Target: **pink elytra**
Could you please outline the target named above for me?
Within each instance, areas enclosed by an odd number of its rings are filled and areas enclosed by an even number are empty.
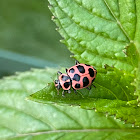
[[[76,65],[75,65],[68,69],[66,69],[66,73],[68,74],[62,74],[59,70],[58,73],[59,75],[58,80],[55,80],[55,87],[59,90],[61,88],[63,88],[63,92],[62,95],[64,95],[64,91],[67,91],[69,93],[71,92],[70,88],[72,87],[74,90],[74,91],[84,88],[90,89],[93,82],[95,80],[97,72],[97,70],[93,67],[89,65],[85,64],[81,64],[77,61],[76,60]],[[90,88],[89,87],[90,85]]]

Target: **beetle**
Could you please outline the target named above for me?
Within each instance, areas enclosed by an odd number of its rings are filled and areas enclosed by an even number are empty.
[[[54,81],[55,85],[55,86],[57,89],[58,90],[62,88],[63,90],[62,94],[64,97],[64,92],[67,91],[69,93],[71,93],[71,89],[72,87],[74,91],[81,89],[86,88],[90,90],[91,88],[91,86],[96,77],[97,73],[97,70],[93,67],[90,65],[79,63],[77,60],[74,66],[73,66],[68,69],[66,69],[66,74],[62,73],[59,71],[57,72],[58,76],[58,79]]]

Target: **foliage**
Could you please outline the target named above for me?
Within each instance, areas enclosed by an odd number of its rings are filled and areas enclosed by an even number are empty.
[[[45,69],[43,70],[35,69],[28,72],[21,73],[17,73],[15,76],[7,77],[0,81],[0,139],[13,140],[22,140],[41,139],[39,140],[49,139],[53,140],[60,139],[87,139],[92,140],[93,138],[98,139],[118,139],[116,140],[123,139],[132,138],[137,135],[136,140],[139,138],[140,130],[132,128],[130,124],[123,124],[126,123],[119,120],[109,116],[107,117],[99,113],[92,110],[79,109],[79,107],[70,106],[66,105],[65,106],[61,106],[57,104],[42,104],[26,100],[27,96],[29,96],[31,92],[35,92],[44,87],[45,83],[53,81],[49,75],[53,76],[56,71],[55,69]],[[58,98],[63,99],[59,95]]]
[[[86,63],[95,66],[98,72],[96,79],[94,83],[96,88],[92,87],[90,91],[86,89],[79,90],[76,95],[72,90],[71,94],[66,93],[64,98],[62,95],[62,90],[58,93],[54,86],[53,81],[57,78],[56,73],[58,69],[64,72],[64,68],[50,68],[42,70],[32,70],[28,72],[19,73],[14,76],[8,77],[0,81],[0,138],[13,139],[42,139],[46,138],[51,139],[94,139],[117,139],[139,139],[140,135],[139,136],[140,129],[136,128],[140,126],[140,109],[139,105],[140,93],[140,78],[139,74],[140,68],[139,60],[140,48],[140,1],[128,0],[129,1],[121,0],[119,2],[116,0],[100,0],[96,1],[90,0],[49,0],[50,5],[49,7],[54,16],[53,19],[58,27],[57,29],[63,38],[62,42],[67,46],[69,50],[74,54],[71,56],[78,60],[82,63]]]
[[[79,105],[83,108],[88,109],[95,109],[100,112],[108,113],[110,115],[115,115],[116,117],[139,126],[140,124],[140,117],[139,115],[140,109],[137,105],[137,97],[139,100],[139,44],[138,35],[139,37],[138,25],[140,20],[138,14],[136,17],[137,10],[140,6],[139,2],[134,3],[134,1],[132,0],[125,2],[123,0],[118,3],[117,1],[102,0],[96,1],[74,0],[73,1],[69,0],[50,0],[50,9],[56,18],[53,19],[59,28],[58,31],[64,38],[63,42],[67,45],[70,51],[74,53],[73,57],[79,60],[80,62],[90,64],[96,66],[98,73],[96,78],[95,83],[96,88],[92,88],[90,92],[83,90],[78,91],[78,95],[66,95],[67,98],[59,97],[56,90],[54,90],[54,84],[50,84],[44,89],[31,95],[30,99],[41,102],[54,102],[66,104],[70,104]]]

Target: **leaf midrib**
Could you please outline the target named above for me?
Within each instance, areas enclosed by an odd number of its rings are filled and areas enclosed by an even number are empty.
[[[110,12],[115,19],[120,28],[126,36],[128,38],[129,42],[132,42],[129,36],[126,32],[121,24],[121,23],[118,19],[114,14],[110,7],[109,6],[106,0],[103,0]]]
[[[9,137],[12,138],[16,138],[28,136],[33,135],[31,136],[36,136],[44,134],[60,133],[71,133],[82,132],[80,133],[87,132],[140,132],[140,129],[129,129],[131,128],[126,129],[122,128],[118,129],[120,128],[114,129],[110,128],[104,129],[100,129],[96,128],[98,129],[81,129],[73,130],[75,129],[67,130],[59,130],[45,131],[44,133],[44,131],[32,133],[29,133],[19,134],[13,137]]]

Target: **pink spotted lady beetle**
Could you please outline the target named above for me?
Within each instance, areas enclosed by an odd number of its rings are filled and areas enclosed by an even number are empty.
[[[55,80],[55,86],[57,89],[58,91],[61,87],[63,90],[62,95],[64,95],[64,92],[67,91],[68,93],[72,93],[71,92],[70,88],[72,87],[74,91],[84,88],[86,88],[90,90],[92,84],[95,79],[97,72],[97,70],[91,66],[86,64],[80,64],[77,60],[75,64],[75,65],[68,69],[66,69],[66,73],[68,74],[64,74],[59,71],[56,73],[60,76],[58,76],[58,80]],[[89,87],[90,85],[90,89]]]

